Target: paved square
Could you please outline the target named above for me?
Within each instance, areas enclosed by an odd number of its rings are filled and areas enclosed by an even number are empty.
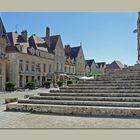
[[[79,117],[69,116],[49,115],[37,114],[18,112],[8,112],[4,111],[5,109],[5,104],[3,104],[5,100],[5,98],[10,97],[17,97],[21,99],[23,99],[26,94],[30,95],[34,94],[34,95],[40,92],[48,92],[48,90],[43,88],[39,88],[41,89],[38,89],[30,91],[18,92],[4,93],[0,93],[0,128],[140,128],[140,119],[130,119],[114,118],[110,118],[90,117]]]

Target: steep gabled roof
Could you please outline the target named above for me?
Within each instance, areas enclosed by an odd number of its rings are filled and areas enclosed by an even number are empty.
[[[23,37],[19,34],[15,32],[10,32],[6,33],[10,42],[11,45],[14,46],[17,44],[23,43],[27,43],[26,42]]]
[[[1,36],[6,33],[6,30],[2,21],[1,16],[0,19],[0,36]]]
[[[96,64],[97,68],[100,68],[100,66],[105,66],[107,64],[104,62],[97,62]]]
[[[6,37],[5,38],[6,42],[9,47],[10,43],[10,42],[8,37],[6,33],[6,30],[2,21],[1,16],[0,19],[0,36]]]
[[[33,48],[38,49],[44,51],[48,51],[46,42],[44,41],[45,40],[35,35],[33,35],[29,37],[29,42],[30,46],[35,47]]]
[[[94,59],[89,59],[91,60],[85,60],[86,63],[84,64],[87,66],[91,67],[91,66],[93,63],[94,61],[95,63]]]
[[[57,44],[58,40],[60,37],[60,35],[58,35],[50,36],[50,47],[48,46],[45,40],[46,40],[46,37],[40,37],[33,35],[29,38],[29,41],[30,45],[36,48],[38,47],[38,49],[41,48],[39,49],[43,48],[41,49],[46,48],[47,48],[48,52],[52,52],[51,53],[54,51]]]
[[[58,40],[60,37],[60,35],[53,35],[55,36],[50,36],[50,46],[49,51],[52,52],[54,51],[57,44]]]
[[[72,46],[70,55],[71,59],[75,58],[74,59],[78,56],[79,51],[81,47],[82,46],[76,46],[78,47],[73,47]]]
[[[116,60],[114,61],[110,64],[106,67],[108,68],[113,69],[120,69],[124,68],[124,66],[120,61]]]

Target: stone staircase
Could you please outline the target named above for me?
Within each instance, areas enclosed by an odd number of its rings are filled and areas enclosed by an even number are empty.
[[[131,66],[122,70],[113,71],[106,74],[100,77],[98,77],[93,80],[83,80],[81,81],[77,84],[70,85],[69,87],[64,87],[57,91],[52,91],[49,93],[40,93],[36,96],[32,96],[27,99],[18,100],[18,102],[7,104],[6,109],[6,110],[13,111],[24,111],[41,113],[45,113],[75,115],[97,116],[130,117],[140,117],[140,65],[134,65],[136,66]]]

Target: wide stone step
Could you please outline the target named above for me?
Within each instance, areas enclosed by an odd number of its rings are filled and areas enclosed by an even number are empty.
[[[111,78],[112,77],[108,78],[109,77],[105,78],[103,77],[99,77],[91,80],[90,79],[86,81],[119,81],[128,80],[126,81],[131,80],[137,80],[135,81],[140,80],[140,77],[135,77],[129,78],[131,77],[125,78],[121,77]]]
[[[120,93],[87,93],[89,92],[85,93],[63,93],[57,92],[55,93],[38,93],[38,95],[43,96],[69,96],[82,97],[80,96],[85,97],[140,97],[140,93],[122,93],[124,94]]]
[[[93,106],[76,106],[68,105],[70,106],[58,105],[54,105],[36,104],[22,104],[12,103],[7,105],[6,108],[7,111],[22,111],[29,112],[46,113],[57,114],[66,115],[70,115],[87,116],[96,116],[117,117],[140,117],[140,108],[121,107],[111,107]]]
[[[111,73],[107,74],[107,73],[101,76],[140,76],[140,71],[138,72],[137,72],[133,73],[135,72],[131,73],[133,72],[129,72],[115,73]]]
[[[108,75],[110,76],[105,75],[97,78],[115,78],[119,79],[126,78],[130,79],[131,77],[131,79],[134,78],[140,79],[140,75]],[[95,79],[96,79],[96,78],[95,77]]]
[[[67,89],[65,90],[78,90],[76,89],[80,90],[78,89],[85,90],[91,90],[102,89],[100,90],[106,89],[104,90],[108,89],[110,90],[113,89],[113,90],[116,89],[114,90],[118,89],[116,90],[120,89],[118,90],[123,89],[136,89],[134,90],[140,89],[140,86],[125,86],[127,85],[123,86],[117,86],[119,85],[113,86],[100,86],[102,85],[98,86],[81,86],[79,85],[76,87],[77,86],[73,87],[66,87],[60,88],[60,91]]]
[[[31,101],[31,99],[36,100],[72,100],[76,101],[74,100],[79,101],[116,101],[121,102],[119,101],[124,102],[140,102],[140,97],[82,97],[68,96],[34,96],[29,98]]]
[[[68,101],[64,100],[33,100],[27,99],[29,100],[24,99],[22,100],[18,100],[18,103],[31,104],[44,104],[59,105],[71,105],[75,106],[73,105],[80,106],[106,106],[110,107],[108,106],[113,107],[140,107],[140,102],[123,102],[107,101],[74,101],[66,100]]]
[[[94,86],[92,87],[97,86],[140,86],[140,83],[90,83],[82,84],[78,83],[80,84],[72,84],[68,86],[71,87],[76,87],[81,86],[79,87],[84,86],[82,87],[86,86],[90,87]]]
[[[86,84],[99,83],[140,83],[140,80],[107,80],[109,81],[105,80],[107,81],[101,80],[94,80],[90,81],[92,80],[88,81],[90,80],[86,80],[84,81],[79,81],[79,84]]]
[[[69,93],[73,93],[77,92],[78,93],[140,93],[140,90],[130,89],[129,90],[125,89],[119,90],[121,89],[116,90],[118,89],[110,90],[112,89],[94,89],[96,90],[90,89],[81,89],[83,90],[77,89],[72,89],[74,90],[70,89],[60,89],[62,90],[58,92],[60,92],[67,93],[65,92]],[[52,93],[53,92],[54,93],[59,91],[55,91],[51,90],[50,92]]]

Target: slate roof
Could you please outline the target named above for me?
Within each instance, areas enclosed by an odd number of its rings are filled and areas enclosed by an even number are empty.
[[[51,47],[47,46],[48,52],[53,53],[57,44],[58,40],[61,36],[59,35],[52,35],[54,36],[50,36],[50,46]],[[45,42],[46,38],[47,37],[42,37],[42,40],[43,38]]]
[[[16,44],[25,43],[26,43],[26,42],[23,37],[19,34],[15,32],[10,32],[6,33],[11,44],[11,46],[15,46]]]
[[[0,19],[0,36],[1,36],[6,33],[6,30],[2,21],[1,16]]]
[[[92,63],[95,62],[94,59],[89,59],[91,60],[85,60],[85,65],[91,67]]]
[[[120,69],[124,68],[124,66],[120,61],[116,60],[111,63],[112,64],[107,65],[107,68],[112,69]]]
[[[6,33],[6,30],[2,21],[1,16],[0,19],[0,36],[1,36],[5,37],[8,47],[10,44],[10,42],[8,37]]]
[[[79,46],[75,47],[70,47],[70,49],[68,53],[67,54],[65,49],[64,48],[65,52],[66,57],[70,57],[72,59],[76,59],[76,58],[78,55],[79,51],[81,47],[82,46]]]
[[[96,64],[97,69],[98,68],[102,65],[103,66],[107,65],[106,64],[105,62],[99,62],[97,63]]]
[[[35,48],[36,49],[37,49],[45,51],[49,51],[47,49],[47,45],[45,41],[43,41],[45,40],[35,35],[33,35],[29,37],[29,45]]]

